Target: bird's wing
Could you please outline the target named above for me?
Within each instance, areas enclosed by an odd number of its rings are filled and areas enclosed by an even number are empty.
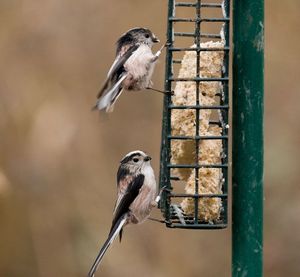
[[[108,72],[107,77],[101,89],[98,94],[97,98],[99,99],[103,94],[105,92],[108,90],[109,90],[108,87],[111,81],[112,82],[113,80],[117,81],[119,78],[119,77],[123,72],[123,70],[122,69],[124,64],[133,53],[139,46],[140,45],[133,45],[129,47],[127,51],[122,54],[120,54],[117,56],[110,69]]]
[[[134,176],[129,174],[129,169],[121,165],[120,166],[117,173],[117,198],[114,209],[113,213],[114,217],[115,215],[116,210],[119,205],[121,200],[126,192],[129,184],[131,183]]]
[[[127,187],[125,192],[122,196],[120,193],[120,197],[117,201],[114,213],[114,218],[113,218],[111,230],[113,230],[115,226],[118,221],[123,215],[129,211],[129,208],[131,204],[135,199],[138,195],[140,190],[144,183],[144,178],[146,177],[142,174],[140,174],[136,176],[133,176],[132,180],[127,184],[129,185],[122,184]],[[120,236],[120,241],[122,237],[122,229],[119,234]],[[131,179],[124,179],[124,182],[127,182]]]

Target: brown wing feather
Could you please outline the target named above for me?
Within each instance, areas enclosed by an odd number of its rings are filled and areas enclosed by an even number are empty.
[[[119,180],[119,182],[117,188],[117,199],[115,205],[113,214],[115,215],[116,210],[119,205],[121,200],[126,192],[127,189],[129,184],[132,182],[133,177],[132,175],[128,175],[123,178],[124,179]]]
[[[120,199],[115,208],[114,216],[111,229],[112,231],[116,223],[123,216],[127,213],[129,212],[129,208],[136,198],[138,196],[139,192],[143,185],[145,176],[143,174],[139,174],[139,175],[132,177],[132,181],[130,183],[126,182],[128,184],[125,184],[124,189],[126,186],[126,190],[124,194]],[[122,234],[122,229],[119,234],[120,240],[121,242]]]
[[[100,98],[107,89],[114,79],[118,80],[119,76],[115,74],[117,74],[123,66],[124,64],[132,54],[139,46],[140,45],[136,45],[128,46],[128,45],[124,47],[124,48],[116,58],[116,60],[110,70],[106,80],[105,81],[97,96],[98,100]]]

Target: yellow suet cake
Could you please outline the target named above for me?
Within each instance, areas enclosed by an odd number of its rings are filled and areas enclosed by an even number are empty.
[[[171,118],[172,135],[191,136],[196,136],[196,111],[192,109],[173,109]],[[216,78],[221,77],[222,73],[223,61],[224,55],[223,51],[200,51],[200,77],[205,78]],[[221,169],[217,168],[199,168],[198,193],[203,194],[218,194],[222,193],[221,187],[222,173]],[[173,140],[171,147],[171,162],[174,164],[194,164],[196,159],[196,147],[195,140]],[[199,146],[199,155],[198,160],[199,164],[218,164],[221,162],[222,144],[222,140],[201,140]],[[196,105],[196,82],[192,81],[176,83],[173,99],[173,105]],[[211,221],[219,219],[222,206],[221,198],[201,198],[198,203],[198,215],[200,220]],[[211,82],[201,82],[199,86],[199,101],[201,105],[210,106],[217,104],[217,99],[216,95],[220,93],[222,89],[222,82],[215,81]],[[212,110],[208,109],[201,109],[199,115],[199,135],[204,136],[220,136],[222,129],[216,125],[210,125],[209,122],[212,118]],[[197,60],[196,55],[196,51],[186,51],[182,60],[181,67],[179,71],[179,78],[196,78],[196,66]],[[178,168],[174,171],[181,179],[186,182],[185,188],[185,192],[189,194],[195,194],[195,169]],[[194,214],[194,198],[186,198],[181,202],[181,206],[184,212],[188,215]],[[201,43],[202,48],[224,48],[224,42],[210,42]]]

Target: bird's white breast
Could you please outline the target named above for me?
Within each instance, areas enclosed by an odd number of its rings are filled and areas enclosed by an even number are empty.
[[[147,163],[142,167],[141,172],[141,174],[143,174],[145,178],[144,179],[144,183],[139,192],[139,194],[130,206],[130,210],[133,217],[132,223],[140,223],[147,219],[153,207],[153,203],[155,199],[157,191],[155,178],[153,170],[150,164],[151,163]]]
[[[149,188],[154,188],[156,191],[156,182],[154,172],[150,164],[145,164],[145,165],[142,170],[141,173],[144,174],[145,178],[144,183],[145,185],[151,187]]]
[[[139,46],[139,47],[129,58],[124,65],[125,70],[128,72],[133,79],[139,82],[139,88],[137,89],[142,89],[147,87],[150,86],[152,76],[155,64],[153,61],[154,56],[152,52],[150,47],[147,45],[143,44]]]

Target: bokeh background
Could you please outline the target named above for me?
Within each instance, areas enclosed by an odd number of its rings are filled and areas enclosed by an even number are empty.
[[[152,155],[154,168],[158,173],[162,106],[162,95],[155,93],[128,93],[120,98],[114,113],[105,118],[90,112],[95,96],[114,57],[114,43],[117,37],[129,28],[140,25],[150,27],[162,41],[165,36],[166,25],[167,1],[109,0],[46,0],[42,1],[26,0],[0,0],[0,233],[0,276],[6,277],[23,276],[85,276],[101,244],[105,239],[111,223],[111,215],[115,198],[115,175],[121,156],[134,149],[143,149]],[[299,119],[300,107],[299,81],[300,5],[299,0],[266,0],[265,134],[265,276],[300,276],[300,235],[299,167],[300,159],[299,137],[300,131]],[[140,226],[126,228],[122,244],[115,243],[103,262],[100,276],[152,276],[159,277],[230,276],[231,244],[230,230],[214,231],[187,231],[166,229],[162,224],[147,222]],[[156,69],[154,80],[157,88],[163,85],[164,63],[162,58]],[[161,216],[156,210],[155,217]]]

